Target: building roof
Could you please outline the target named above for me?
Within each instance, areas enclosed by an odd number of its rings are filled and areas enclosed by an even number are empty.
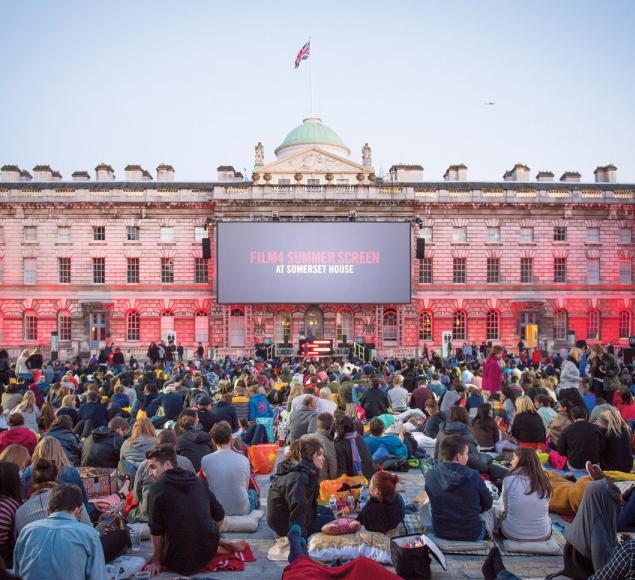
[[[389,171],[398,170],[422,170],[424,169],[422,165],[414,164],[395,164],[390,167]]]
[[[113,167],[109,165],[104,163],[102,163],[95,167],[96,172],[97,171],[102,170],[107,170],[114,173]]]
[[[160,170],[166,170],[174,172],[175,171],[172,165],[166,164],[161,164],[156,167],[157,171]]]
[[[217,167],[217,171],[226,172],[230,171],[235,172],[235,168],[233,166],[229,165],[221,165]]]
[[[52,172],[52,170],[50,166],[48,165],[38,165],[33,168],[33,171],[47,171]]]
[[[129,164],[131,165],[127,165],[124,169],[124,171],[143,171],[142,167],[140,165],[136,164]]]
[[[76,171],[72,173],[72,177],[90,177],[89,173],[86,171],[80,170],[82,171]]]
[[[275,151],[276,156],[279,150],[290,146],[306,144],[309,145],[330,145],[342,148],[350,153],[350,151],[335,132],[329,127],[323,124],[321,119],[317,117],[309,117],[304,119],[302,124],[296,127],[288,133],[281,145]]]
[[[599,166],[594,170],[594,174],[596,174],[600,172],[611,171],[616,171],[617,167],[613,164],[609,164],[605,166]]]
[[[16,165],[3,165],[1,168],[2,171],[15,171],[20,172],[20,168]]]
[[[550,171],[539,171],[536,176],[537,177],[554,177],[554,173]]]

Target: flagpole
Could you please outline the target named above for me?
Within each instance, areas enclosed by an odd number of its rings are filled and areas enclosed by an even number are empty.
[[[309,37],[309,44],[310,48],[309,59],[309,70],[310,92],[310,117],[313,117],[313,85],[312,62],[312,55],[313,53],[311,43],[311,37]]]

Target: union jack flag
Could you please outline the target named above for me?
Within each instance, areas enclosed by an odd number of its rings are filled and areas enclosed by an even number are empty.
[[[310,55],[310,41],[308,41],[300,50],[297,55],[295,61],[295,68],[298,68],[302,60],[308,59]]]

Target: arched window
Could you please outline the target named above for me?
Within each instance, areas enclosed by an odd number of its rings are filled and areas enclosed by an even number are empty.
[[[496,310],[491,310],[487,312],[486,327],[486,332],[487,340],[500,340],[500,313]]]
[[[290,343],[291,335],[291,323],[292,319],[289,310],[280,310],[275,314],[274,321],[274,342],[278,344],[282,343],[286,344]]]
[[[397,311],[390,309],[385,311],[382,319],[383,325],[383,341],[385,345],[396,345],[398,341],[398,320]]]
[[[65,341],[70,341],[72,337],[72,321],[70,312],[67,310],[58,311],[57,324],[58,338],[60,342]]]
[[[127,341],[140,341],[140,316],[138,311],[129,311],[126,316],[126,337]]]
[[[37,315],[35,311],[31,310],[24,311],[23,326],[23,337],[25,341],[37,341],[38,333],[38,326]]]
[[[229,347],[242,348],[245,346],[245,314],[243,309],[237,308],[232,308],[230,312],[229,343]]]
[[[587,339],[596,340],[600,340],[600,334],[601,328],[600,324],[601,320],[599,310],[591,310],[588,314]]]
[[[562,309],[555,312],[554,317],[553,325],[554,331],[554,336],[555,340],[566,340],[568,335],[568,314],[566,310]]]
[[[619,338],[629,338],[631,334],[632,320],[632,315],[630,311],[625,310],[620,312],[619,319]]]
[[[426,311],[419,314],[419,340],[424,341],[432,341],[432,312]]]
[[[346,337],[346,341],[353,341],[353,316],[352,311],[345,309],[337,311],[336,318],[336,337],[337,341],[344,341],[344,337]]]
[[[208,343],[209,339],[209,327],[208,316],[207,312],[200,310],[195,313],[194,326],[194,340],[196,343],[200,342],[204,344]]]
[[[175,340],[174,327],[174,311],[167,309],[161,312],[160,321],[161,340],[169,342]]]
[[[460,310],[455,312],[453,316],[453,340],[467,340],[467,316],[465,311]]]
[[[323,311],[317,306],[311,306],[306,310],[304,319],[306,336],[320,339],[322,338],[323,318]]]

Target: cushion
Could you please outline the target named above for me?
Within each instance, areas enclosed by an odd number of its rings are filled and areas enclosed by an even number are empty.
[[[222,531],[225,532],[254,532],[258,527],[260,520],[265,513],[261,510],[252,510],[248,515],[232,516],[225,516]]]
[[[374,532],[360,531],[354,534],[331,536],[321,533],[314,534],[309,538],[308,551],[310,557],[315,560],[326,562],[341,560],[346,561],[362,557],[370,558],[381,564],[391,564],[390,540],[386,535]]]
[[[361,525],[358,521],[348,518],[339,518],[323,526],[321,532],[327,535],[343,535],[357,532],[361,529]]]
[[[515,553],[521,553],[547,555],[563,555],[563,547],[553,533],[549,540],[529,542],[525,541],[517,541],[506,539],[502,541],[503,548],[506,552]]]
[[[476,541],[469,541],[449,540],[440,538],[432,534],[428,534],[429,538],[437,545],[442,552],[446,553],[468,553],[476,551],[488,550],[492,547],[492,543],[488,540]]]

